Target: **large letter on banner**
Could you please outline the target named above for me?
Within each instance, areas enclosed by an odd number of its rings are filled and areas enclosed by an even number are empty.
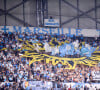
[[[76,29],[76,36],[79,36],[79,33],[81,33],[82,29]]]
[[[29,27],[26,27],[26,29],[24,29],[25,34],[27,31],[30,35],[31,33],[31,29],[30,31]]]
[[[95,30],[99,32],[99,38],[100,36],[100,30]]]
[[[61,34],[65,34],[63,32],[63,28],[61,28]]]
[[[48,34],[47,28],[42,28],[42,33],[43,33],[46,34],[44,33]]]
[[[34,34],[39,33],[40,28],[34,27]]]
[[[22,33],[22,28],[19,26],[20,27],[16,26],[18,27],[14,26],[13,27],[14,32],[17,32]]]

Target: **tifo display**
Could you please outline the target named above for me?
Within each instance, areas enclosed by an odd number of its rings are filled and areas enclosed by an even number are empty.
[[[65,34],[52,34],[54,35],[46,34],[42,34],[23,32],[22,33],[16,32],[0,32],[0,89],[4,88],[9,89],[13,89],[17,88],[22,89],[32,89],[32,88],[44,90],[56,88],[64,89],[65,90],[69,88],[73,89],[80,88],[91,88],[100,89],[99,85],[100,79],[100,69],[99,65],[100,59],[100,37],[84,37],[83,35],[77,36],[73,35],[71,37]],[[36,82],[33,86],[32,82],[33,83]]]

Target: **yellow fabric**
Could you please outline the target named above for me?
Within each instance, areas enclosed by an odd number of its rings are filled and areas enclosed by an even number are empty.
[[[94,55],[91,57],[89,58],[91,59],[87,59],[87,57],[73,58],[64,58],[60,57],[52,56],[45,54],[41,54],[34,52],[33,49],[34,51],[34,46],[32,46],[32,45],[27,42],[29,41],[26,41],[21,50],[24,49],[29,50],[24,52],[26,53],[20,57],[29,57],[33,58],[29,63],[30,66],[33,62],[44,60],[46,60],[46,63],[50,63],[48,62],[52,61],[52,64],[55,65],[59,63],[60,61],[63,65],[67,65],[69,66],[64,69],[75,69],[76,65],[78,64],[82,64],[90,66],[95,66],[97,63],[98,65],[98,63],[100,60],[100,55]],[[40,48],[40,50],[44,50],[44,48]],[[33,51],[33,52],[34,53],[30,53],[30,51]]]
[[[1,51],[8,49],[6,48],[2,48]]]

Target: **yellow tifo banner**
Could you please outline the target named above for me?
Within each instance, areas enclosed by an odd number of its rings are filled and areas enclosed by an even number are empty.
[[[1,51],[6,50],[8,48],[3,48],[1,49],[0,50]]]
[[[98,55],[99,56],[94,56],[89,59],[86,58],[88,57],[74,58],[64,58],[60,57],[50,56],[45,54],[33,53],[26,52],[25,55],[20,56],[23,57],[29,57],[33,58],[29,63],[30,66],[33,62],[45,60],[47,64],[48,63],[51,61],[52,61],[52,64],[55,65],[59,63],[60,62],[63,64],[61,65],[66,65],[69,67],[64,69],[75,69],[76,65],[78,64],[82,64],[90,66],[95,66],[97,63],[98,65],[98,63],[100,60],[100,56]]]
[[[52,64],[55,65],[59,63],[60,61],[62,64],[63,65],[67,65],[68,67],[64,69],[75,69],[76,65],[78,64],[82,64],[90,66],[94,66],[94,65],[98,64],[98,63],[100,60],[100,55],[93,55],[93,56],[89,58],[85,57],[75,58],[64,58],[60,57],[52,56],[45,54],[41,54],[34,52],[34,46],[29,43],[29,41],[25,41],[25,43],[24,43],[22,48],[19,50],[24,50],[22,49],[28,50],[24,52],[26,53],[20,57],[29,57],[33,58],[29,63],[30,66],[33,62],[45,60],[47,64],[48,63],[51,61],[52,61]]]

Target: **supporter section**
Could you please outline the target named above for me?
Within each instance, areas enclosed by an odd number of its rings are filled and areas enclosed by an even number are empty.
[[[68,88],[68,86],[61,84],[68,83],[91,83],[89,88],[93,88],[92,83],[98,82],[99,83],[100,82],[100,78],[99,78],[95,80],[93,75],[95,74],[93,73],[100,71],[100,66],[99,68],[97,64],[94,66],[90,66],[82,64],[77,64],[75,68],[76,69],[64,69],[65,67],[66,66],[61,64],[63,63],[58,63],[55,65],[54,66],[51,62],[47,63],[45,61],[45,57],[44,60],[43,60],[31,63],[29,67],[29,62],[33,59],[30,57],[21,57],[21,55],[23,55],[29,51],[31,52],[29,53],[35,52],[39,54],[44,54],[44,53],[51,56],[61,57],[68,58],[74,58],[87,57],[87,59],[89,59],[94,55],[99,57],[100,55],[99,53],[100,49],[100,38],[89,38],[81,36],[75,37],[77,36],[69,37],[66,35],[58,35],[36,34],[30,33],[32,34],[26,33],[21,33],[23,34],[17,33],[1,33],[0,36],[0,88],[3,89],[3,88],[10,89],[14,88],[13,89],[17,88],[22,89],[27,88],[30,84],[27,81],[43,81],[43,83],[47,82],[51,82],[47,85],[45,84],[47,88]],[[35,47],[34,49],[29,47],[28,50],[24,48],[23,47],[23,43],[24,45],[26,40],[28,40],[33,47]],[[70,88],[79,88],[81,85],[77,85],[74,87],[72,87],[70,84]],[[26,84],[24,83],[26,85],[23,85],[23,81],[24,82],[27,82]],[[88,88],[88,86],[84,86],[86,87],[81,87],[82,88]],[[52,86],[49,87],[50,83],[52,83]],[[95,88],[99,88],[100,90],[100,87],[93,87]],[[40,87],[39,85],[35,87]],[[76,50],[78,50],[77,52],[76,54]],[[96,53],[93,52],[97,51],[96,52]]]

